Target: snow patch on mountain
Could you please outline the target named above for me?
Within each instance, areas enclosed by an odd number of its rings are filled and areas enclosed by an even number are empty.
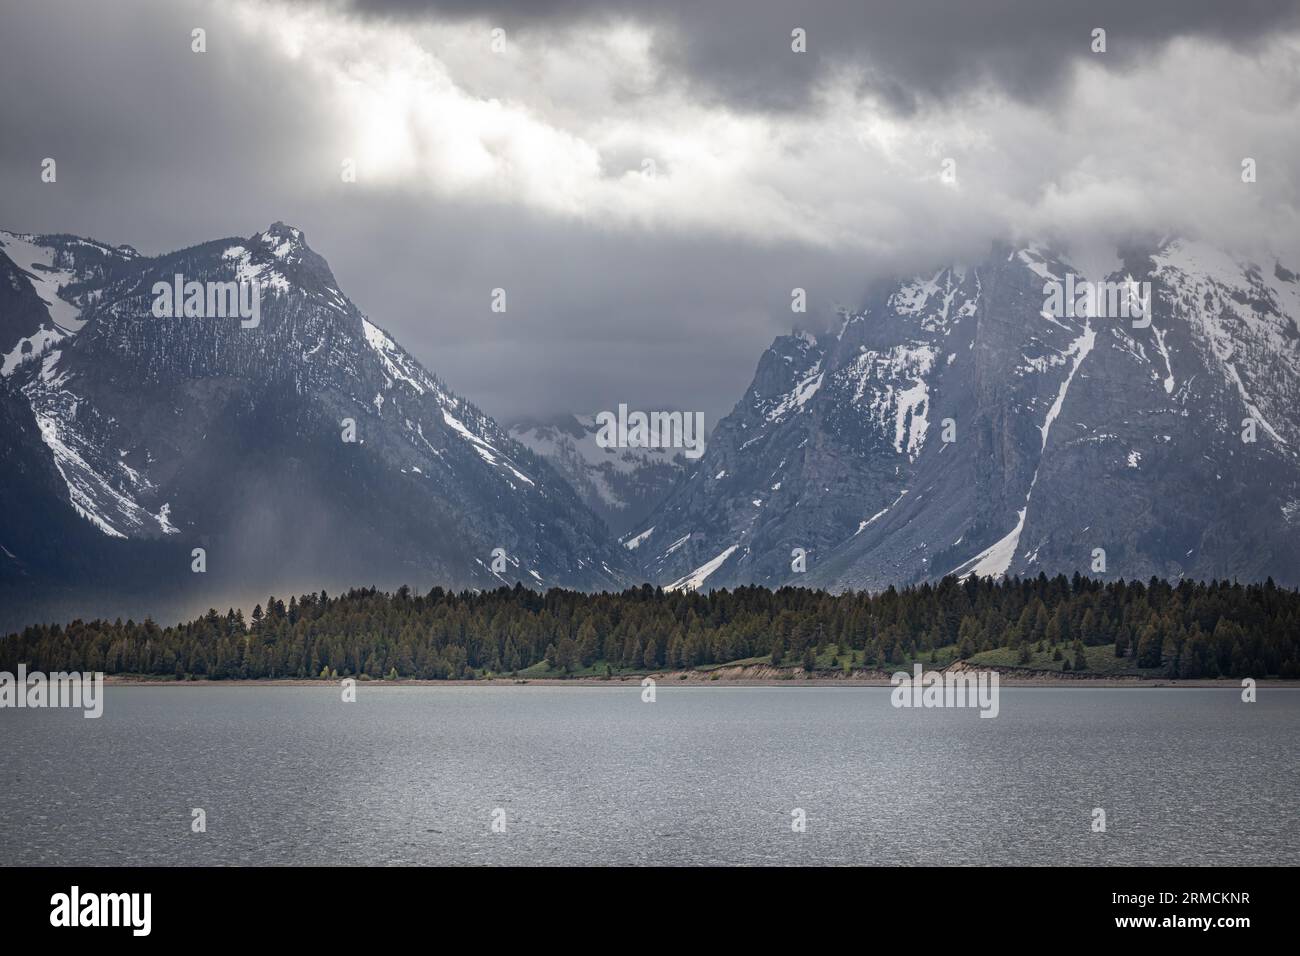
[[[851,401],[865,406],[868,416],[877,422],[897,453],[905,454],[914,459],[923,446],[929,425],[928,417],[930,394],[927,378],[934,368],[938,352],[933,346],[921,342],[896,346],[886,351],[863,349],[843,372],[855,385]]]
[[[695,591],[735,553],[739,546],[733,544],[724,550],[712,559],[689,574],[679,579],[666,587],[665,591]]]
[[[61,298],[58,291],[78,278],[73,271],[54,267],[56,249],[51,245],[38,244],[36,236],[0,231],[0,246],[8,256],[28,277],[37,295],[45,304],[56,329],[66,334],[74,333],[82,327],[79,307]]]
[[[118,492],[104,477],[95,472],[78,449],[76,438],[60,428],[59,420],[37,413],[36,419],[42,439],[53,455],[54,462],[67,487],[72,505],[77,512],[109,537],[123,538],[128,537],[109,522],[110,509],[105,503],[115,503],[119,514],[138,515],[139,522],[152,517],[132,500]]]
[[[821,387],[824,377],[821,370],[821,361],[787,394],[766,412],[767,421],[775,423],[784,420],[789,414],[803,408]]]
[[[1291,411],[1285,393],[1277,393],[1276,373],[1265,366],[1282,356],[1290,376],[1295,377],[1297,354],[1296,314],[1300,314],[1300,287],[1295,276],[1277,266],[1270,270],[1236,258],[1202,241],[1174,239],[1152,256],[1155,269],[1153,280],[1190,326],[1194,342],[1237,395],[1248,412],[1276,442],[1286,447],[1289,443],[1276,423]],[[1162,331],[1155,336],[1166,363],[1165,392],[1173,394],[1175,385]]]
[[[855,536],[860,533],[891,510],[901,499],[909,493],[905,488],[891,504],[882,509],[869,518],[860,522],[857,529],[854,533]]]
[[[623,546],[629,550],[635,550],[654,532],[655,528],[653,526],[648,529],[623,542]]]
[[[39,355],[47,349],[53,347],[66,338],[67,334],[57,329],[41,328],[32,335],[20,339],[9,352],[4,354],[2,363],[0,363],[0,376],[8,376],[23,361],[34,355]]]
[[[235,265],[235,277],[238,282],[255,282],[261,287],[277,293],[288,293],[292,287],[290,282],[283,272],[266,262],[254,262],[252,252],[244,248],[238,255],[231,258]]]
[[[389,378],[396,382],[400,381],[408,385],[418,394],[424,394],[431,384],[424,380],[418,368],[414,366],[386,333],[363,317],[363,330],[367,342],[380,358]]]

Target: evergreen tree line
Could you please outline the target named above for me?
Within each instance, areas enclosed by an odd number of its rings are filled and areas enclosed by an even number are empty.
[[[258,604],[247,620],[240,610],[214,611],[174,627],[161,627],[152,621],[74,621],[68,625],[35,625],[0,639],[0,670],[77,671],[231,679],[355,676],[442,679],[514,673],[544,661],[559,671],[685,668],[769,656],[776,665],[815,665],[818,654],[832,646],[858,664],[885,669],[947,648],[962,659],[997,647],[1019,649],[1025,662],[1032,647],[1055,649],[1068,670],[1085,668],[1084,646],[1113,645],[1115,656],[1150,673],[1188,678],[1300,676],[1300,592],[1264,584],[1100,582],[1076,575],[1072,578],[944,580],[896,590],[834,594],[799,588],[748,587],[708,593],[672,593],[647,585],[617,593],[590,594],[559,589],[541,593],[517,585],[486,592],[450,592],[437,587],[420,596],[405,586],[390,594],[368,587],[330,598],[324,591]]]

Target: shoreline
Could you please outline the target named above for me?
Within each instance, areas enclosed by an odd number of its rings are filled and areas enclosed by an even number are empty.
[[[378,687],[560,687],[619,686],[640,688],[643,677],[652,677],[658,686],[705,687],[744,687],[889,688],[894,686],[888,677],[877,676],[826,678],[728,677],[715,680],[692,672],[651,672],[647,674],[612,677],[538,678],[495,677],[471,680],[455,679],[376,679],[357,681],[358,685]],[[1065,678],[1001,674],[1000,685],[1004,687],[1031,688],[1163,688],[1219,689],[1241,691],[1241,679],[1188,679],[1125,677]],[[104,685],[140,687],[338,687],[342,679],[303,678],[192,680],[105,675]],[[1257,688],[1300,688],[1300,682],[1277,679],[1256,680]]]

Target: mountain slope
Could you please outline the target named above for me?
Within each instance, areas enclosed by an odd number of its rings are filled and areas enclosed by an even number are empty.
[[[954,267],[880,288],[832,334],[783,336],[762,356],[751,388],[716,430],[704,459],[640,527],[646,574],[668,587],[711,588],[751,583],[876,589],[953,574],[1103,573],[1115,577],[1244,576],[1300,583],[1293,523],[1300,514],[1297,492],[1297,282],[1293,272],[1241,264],[1207,246],[1176,240],[1124,257],[1124,267],[1108,279],[1152,282],[1154,319],[1146,329],[1093,312],[1058,316],[1045,309],[1045,283],[1078,271],[1043,248],[1000,249],[973,268]],[[1257,419],[1257,442],[1242,442],[1242,420]]]
[[[68,235],[38,236],[0,231],[0,374],[7,375],[20,363],[78,330],[82,324],[80,314],[84,305],[109,278],[129,266],[139,255],[129,246],[114,247]]]
[[[1276,262],[1269,270],[1241,263],[1203,243],[1174,240],[1154,252],[1131,255],[1126,264],[1132,274],[1150,276],[1154,298],[1151,328],[1137,330],[1113,323],[1099,332],[1097,346],[1066,402],[1040,482],[1043,506],[1031,505],[1020,548],[1008,570],[1022,574],[1090,558],[1094,548],[1105,549],[1108,574],[1129,577],[1274,579],[1293,585],[1300,579],[1300,461],[1295,453],[1300,446],[1300,339],[1295,320],[1300,314],[1300,283]],[[1243,442],[1244,420],[1254,421],[1255,442]]]
[[[606,587],[627,581],[625,554],[560,476],[470,403],[456,396],[342,295],[326,262],[309,248],[301,231],[279,223],[251,238],[219,240],[154,258],[136,256],[73,287],[77,298],[47,311],[79,305],[75,328],[61,331],[6,376],[28,403],[74,509],[104,536],[132,541],[167,540],[206,550],[206,590],[240,594],[373,582],[487,587],[523,580],[535,586]],[[261,321],[244,323],[237,317],[155,318],[153,286],[180,274],[186,281],[258,283]]]

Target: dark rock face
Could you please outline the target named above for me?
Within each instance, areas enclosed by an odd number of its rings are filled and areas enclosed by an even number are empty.
[[[130,542],[161,542],[183,553],[185,573],[193,546],[206,550],[205,592],[232,598],[369,583],[490,587],[521,580],[533,586],[614,587],[629,581],[627,556],[561,477],[470,403],[456,396],[344,297],[324,260],[311,251],[300,231],[279,223],[250,239],[219,240],[153,259],[132,254],[98,276],[64,277],[62,307],[74,291],[78,331],[59,335],[5,376],[10,394],[21,396],[43,439],[40,451],[61,477],[67,505],[102,537]],[[255,325],[236,316],[155,318],[154,283],[171,283],[178,273],[188,282],[254,281],[260,288],[260,317]]]
[[[1204,245],[1174,239],[1157,249],[1129,254],[1108,281],[1151,282],[1151,323],[1095,305],[1074,315],[1045,310],[1045,284],[1076,271],[1045,249],[1000,249],[976,267],[949,269],[882,288],[834,334],[783,336],[763,355],[748,393],[719,425],[701,462],[633,533],[645,535],[639,553],[650,578],[668,586],[715,588],[750,583],[875,589],[959,574],[1091,573],[1104,577],[1239,577],[1300,584],[1294,529],[1300,518],[1297,405],[1300,283],[1286,267],[1251,267]],[[1256,442],[1242,441],[1243,419],[1253,420]]]

